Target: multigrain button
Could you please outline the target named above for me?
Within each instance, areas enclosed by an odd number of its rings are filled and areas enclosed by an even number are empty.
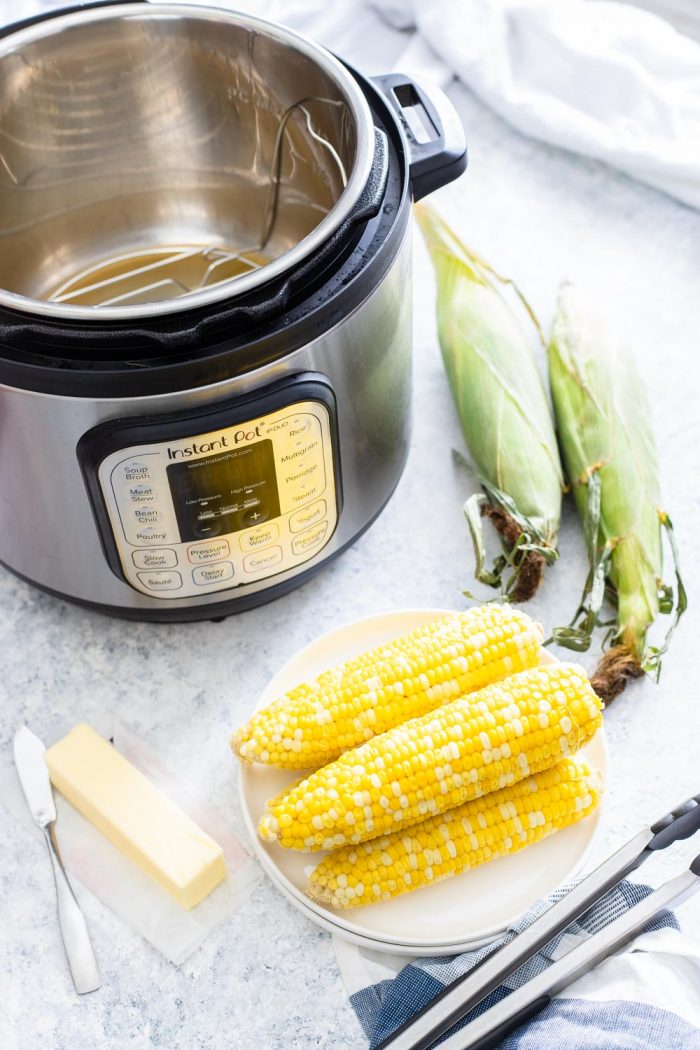
[[[216,583],[232,578],[234,574],[233,565],[229,562],[222,562],[214,564],[195,568],[192,573],[193,582],[199,586]]]
[[[240,547],[244,552],[258,550],[266,547],[276,542],[279,537],[279,527],[275,522],[269,523],[244,533],[239,538]]]
[[[187,550],[188,559],[191,563],[196,564],[221,560],[229,555],[230,551],[229,543],[226,539],[222,539],[206,543],[202,543],[189,546]]]
[[[273,567],[281,562],[283,556],[282,549],[278,546],[257,553],[249,554],[244,560],[243,565],[245,572],[253,574],[267,569]]]
[[[137,573],[138,578],[145,587],[153,591],[162,591],[179,589],[182,585],[182,578],[179,572],[169,571],[152,571]]]
[[[152,550],[136,551],[132,553],[132,558],[134,563],[137,568],[147,569],[174,568],[177,564],[177,555],[175,551],[170,549],[150,549]]]
[[[321,499],[307,508],[297,511],[290,516],[289,521],[289,527],[292,532],[299,532],[315,524],[324,518],[326,514],[327,508],[325,500]]]
[[[324,539],[328,529],[328,523],[324,521],[314,527],[299,535],[293,540],[292,546],[293,554],[298,555],[309,552],[320,546]]]

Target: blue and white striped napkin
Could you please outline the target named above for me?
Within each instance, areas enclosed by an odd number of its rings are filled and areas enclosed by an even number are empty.
[[[700,951],[683,937],[674,914],[665,910],[625,950],[611,957],[569,987],[530,1022],[515,1031],[500,1046],[505,1050],[700,1050]],[[334,939],[335,952],[350,999],[372,1049],[455,978],[469,971],[492,949],[492,945],[453,957],[420,958],[406,963],[405,957],[387,956]],[[500,1000],[591,935],[625,912],[650,892],[650,888],[625,880],[575,923],[546,946],[464,1019],[463,1024]],[[499,943],[506,943],[568,890],[564,887],[548,900],[541,901],[508,930]]]

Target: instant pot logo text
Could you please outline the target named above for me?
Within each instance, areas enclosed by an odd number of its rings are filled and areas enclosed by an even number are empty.
[[[264,423],[258,423],[254,428],[248,429],[243,428],[232,433],[222,434],[219,438],[203,442],[194,442],[186,446],[168,447],[167,452],[169,460],[184,459],[196,455],[228,449],[261,437]]]

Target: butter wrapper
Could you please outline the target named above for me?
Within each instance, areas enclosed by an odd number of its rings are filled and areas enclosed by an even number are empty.
[[[167,959],[179,966],[199,947],[210,932],[245,904],[260,873],[256,864],[221,816],[196,789],[182,781],[159,755],[125,725],[105,718],[94,726],[142,773],[218,843],[224,852],[228,877],[191,911],[185,910],[162,888],[125,856],[55,790],[57,814],[56,834],[63,861],[73,883],[79,883],[141,935]],[[0,802],[38,840],[44,837],[31,818],[11,758],[6,758],[0,767]],[[96,929],[93,934],[96,943],[100,937]],[[44,741],[48,747],[54,741]],[[75,892],[80,896],[80,885]]]

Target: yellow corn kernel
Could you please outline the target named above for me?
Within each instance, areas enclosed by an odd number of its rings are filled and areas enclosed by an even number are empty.
[[[240,759],[288,769],[310,769],[326,763],[348,750],[401,723],[424,714],[453,699],[538,663],[541,651],[542,627],[516,608],[491,604],[436,620],[408,634],[320,674],[316,679],[299,685],[266,707],[232,735],[231,746]]]
[[[307,891],[312,899],[337,908],[351,908],[391,898],[472,869],[487,860],[517,852],[535,842],[588,816],[599,804],[602,788],[599,776],[578,756],[563,760],[547,770],[478,799],[472,800],[444,814],[427,819],[413,828],[332,852],[316,868],[310,876]]]
[[[257,828],[262,838],[296,850],[324,850],[360,842],[402,829],[550,767],[584,745],[601,725],[601,705],[582,668],[574,664],[558,663],[528,669],[388,731],[314,772],[270,803]],[[281,816],[291,814],[293,823],[282,825]],[[329,823],[323,820],[333,810]],[[408,798],[415,792],[415,804]]]

